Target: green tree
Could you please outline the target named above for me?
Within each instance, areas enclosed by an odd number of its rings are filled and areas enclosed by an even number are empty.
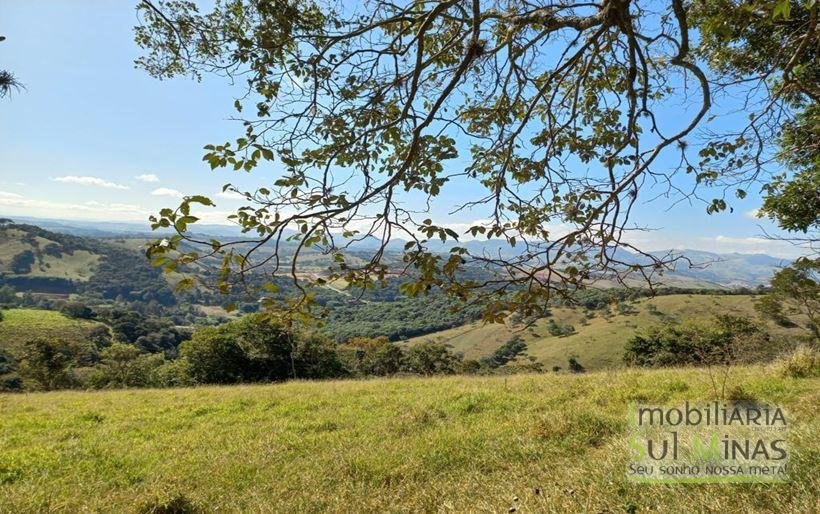
[[[401,371],[405,357],[404,353],[398,345],[390,342],[386,337],[369,338],[355,337],[339,348],[339,352],[346,369],[352,374],[358,376],[383,376],[396,374]]]
[[[314,334],[306,334],[297,337],[293,352],[295,376],[301,379],[311,379],[334,378],[345,375],[345,370],[338,356],[336,344],[324,337]]]
[[[26,274],[31,272],[31,268],[35,261],[35,254],[30,250],[26,250],[15,255],[12,259],[10,266],[11,271],[16,274]]]
[[[294,334],[279,324],[260,314],[255,314],[215,327],[205,327],[195,331],[190,341],[184,342],[181,346],[180,357],[187,360],[189,372],[194,380],[201,383],[225,383],[282,380],[298,376],[297,364],[295,351],[298,347],[298,340]],[[314,356],[320,349],[304,347],[306,358],[305,368],[315,369],[307,365],[308,355]]]
[[[697,365],[702,366],[722,365],[726,366],[740,362],[754,362],[770,357],[776,352],[763,328],[748,318],[725,314],[715,316],[710,322],[690,322],[653,327],[642,333],[637,334],[627,342],[624,359],[627,364],[650,367]]]
[[[278,165],[273,181],[247,191],[225,184],[247,201],[232,217],[255,242],[249,251],[240,251],[235,241],[202,241],[188,230],[198,219],[193,210],[214,206],[210,198],[194,195],[152,217],[153,228],[173,228],[177,234],[154,243],[148,252],[156,264],[172,271],[181,265],[216,263],[216,287],[229,292],[235,274],[243,275],[266,265],[271,275],[288,274],[304,294],[289,308],[308,306],[313,298],[301,285],[298,262],[315,246],[334,257],[331,279],[341,277],[358,289],[369,287],[396,271],[413,270],[402,290],[412,295],[439,288],[457,297],[485,296],[484,319],[501,322],[511,310],[534,315],[557,293],[567,294],[590,277],[649,277],[670,261],[642,251],[624,239],[633,205],[645,194],[645,184],[661,181],[677,192],[683,189],[672,172],[688,173],[689,186],[718,187],[719,196],[706,203],[710,214],[730,208],[727,190],[742,199],[749,184],[770,172],[771,155],[782,145],[781,162],[790,168],[803,166],[788,156],[815,121],[808,108],[817,101],[817,2],[778,0],[604,0],[586,3],[459,1],[370,2],[366,15],[336,4],[294,0],[278,2],[220,1],[203,14],[193,2],[140,1],[136,41],[146,52],[136,63],[156,78],[212,73],[248,78],[233,107],[243,119],[241,135],[233,140],[206,146],[205,161],[212,167],[249,172],[260,166]],[[454,187],[453,174],[469,184],[463,191],[479,191],[453,208],[487,206],[486,219],[467,228],[466,234],[500,239],[522,251],[507,255],[488,255],[457,243],[448,255],[440,255],[430,240],[453,241],[462,236],[438,221],[405,208],[406,191],[433,205],[444,190]],[[377,243],[368,258],[349,259],[348,244],[358,238]],[[496,272],[491,282],[466,279],[463,270],[472,263]],[[388,245],[398,234],[408,240],[401,263],[389,256]],[[623,263],[617,249],[637,251],[642,259]],[[746,97],[747,120],[737,121],[738,98]],[[711,137],[693,138],[698,128]]]
[[[13,305],[16,301],[17,298],[15,289],[9,285],[0,286],[0,306],[5,305]]]
[[[4,348],[0,347],[0,392],[14,391],[18,391],[22,389],[22,381],[17,371],[17,363],[15,360]]]
[[[514,335],[506,342],[492,353],[492,355],[482,360],[480,364],[492,369],[498,368],[505,365],[519,356],[525,353],[527,349],[527,345],[519,335]]]
[[[460,371],[460,367],[462,359],[460,355],[453,353],[448,345],[436,342],[424,341],[408,347],[405,364],[408,371],[424,375],[445,374],[451,374]]]
[[[76,385],[77,381],[74,376],[73,371],[75,359],[75,352],[71,345],[60,340],[39,338],[25,342],[23,346],[19,361],[19,372],[26,384],[30,384],[33,389],[49,390],[69,388]]]
[[[570,356],[568,359],[568,367],[571,373],[582,373],[586,371],[585,367],[581,365],[576,356]]]
[[[815,342],[820,342],[820,284],[818,278],[820,271],[820,258],[813,259],[801,258],[791,265],[782,269],[775,274],[771,282],[771,290],[756,302],[755,307],[761,315],[785,326],[802,326],[809,333],[809,338]]]
[[[165,360],[161,354],[145,354],[138,348],[132,345],[120,343],[113,343],[101,352],[101,359],[89,381],[96,387],[142,387],[152,385],[153,374],[155,370],[164,364]]]
[[[67,316],[76,319],[91,319],[95,316],[93,310],[82,302],[70,301],[62,304],[59,310]]]

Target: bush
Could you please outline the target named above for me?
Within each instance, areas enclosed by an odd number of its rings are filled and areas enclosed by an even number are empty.
[[[354,376],[386,376],[395,374],[400,372],[404,365],[405,355],[400,346],[389,341],[388,337],[368,338],[356,337],[339,347],[338,352],[339,357],[347,372]]]
[[[801,346],[790,355],[780,360],[775,363],[775,368],[778,374],[783,377],[794,378],[814,378],[820,376],[820,352],[810,347]]]
[[[441,343],[426,341],[412,345],[407,351],[406,364],[407,371],[424,375],[443,374],[450,374],[455,373],[460,370],[462,358],[461,356],[452,352],[449,346]]]
[[[582,373],[586,371],[584,367],[580,363],[575,356],[570,356],[568,359],[568,365],[570,372],[575,373]]]
[[[319,378],[338,376],[342,369],[335,351],[327,340],[314,336],[294,334],[262,314],[255,314],[215,327],[205,327],[194,332],[192,339],[181,345],[181,357],[187,360],[190,377],[198,383],[228,383],[284,380],[290,378]]]
[[[164,357],[159,354],[145,354],[137,347],[121,343],[114,343],[101,352],[101,361],[89,378],[89,385],[100,388],[107,387],[144,387],[153,385],[153,372],[165,363]]]
[[[527,345],[520,336],[514,335],[505,343],[500,347],[490,356],[481,360],[482,366],[492,369],[498,368],[505,365],[516,358],[520,355],[525,353],[527,349]]]
[[[552,319],[550,319],[547,328],[549,332],[552,336],[563,337],[571,335],[575,333],[575,329],[572,325],[564,323],[557,323]]]
[[[64,341],[39,338],[25,343],[21,355],[19,367],[20,376],[34,389],[49,390],[69,388],[77,384],[72,370],[75,360],[75,349]]]
[[[27,250],[15,255],[10,264],[10,268],[13,273],[23,275],[31,272],[32,266],[35,262],[35,254],[30,250]]]
[[[151,387],[185,387],[195,385],[196,383],[191,374],[189,361],[184,358],[180,358],[173,360],[166,360],[163,364],[152,370],[150,381]]]
[[[66,302],[61,305],[59,309],[60,312],[69,317],[75,319],[92,319],[94,316],[92,309],[80,302],[75,302]]]
[[[17,373],[17,362],[2,348],[0,348],[0,392],[12,392],[22,390],[22,381],[20,377]]]
[[[345,374],[345,370],[340,360],[334,343],[322,336],[312,334],[297,337],[293,352],[292,371],[296,378],[303,379],[336,378]]]
[[[637,335],[627,342],[624,359],[627,364],[641,366],[674,366],[727,364],[741,362],[753,362],[765,357],[772,346],[767,334],[757,325],[747,318],[729,315],[717,315],[711,323],[686,323],[652,328],[642,334]]]

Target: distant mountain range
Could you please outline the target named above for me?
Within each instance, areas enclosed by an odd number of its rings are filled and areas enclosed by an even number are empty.
[[[686,249],[672,251],[677,255],[684,255],[692,263],[682,260],[677,263],[674,270],[665,273],[662,280],[666,285],[685,287],[704,287],[725,288],[754,287],[767,284],[776,270],[789,264],[790,260],[762,254],[718,253]],[[36,225],[49,231],[83,237],[104,239],[115,238],[138,239],[155,238],[162,233],[152,232],[147,224],[128,222],[91,222],[23,217],[11,217],[15,222]],[[521,251],[520,247],[513,248],[500,240],[472,240],[458,243],[450,242],[431,241],[428,246],[434,251],[446,252],[456,244],[467,248],[473,253],[483,253],[508,255],[518,255]],[[196,233],[219,238],[241,237],[239,230],[223,225],[196,224]],[[355,244],[352,249],[365,252],[376,247],[379,243],[374,239],[366,239]],[[619,258],[627,262],[643,263],[646,259],[619,249]],[[404,240],[389,243],[388,251],[400,252],[405,244]],[[13,240],[0,241],[0,247],[14,245]],[[668,251],[657,251],[652,254],[659,256],[666,255]],[[7,248],[2,254],[7,254],[11,248]],[[0,268],[4,267],[0,261]]]

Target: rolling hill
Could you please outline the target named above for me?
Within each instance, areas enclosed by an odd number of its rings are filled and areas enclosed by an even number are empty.
[[[61,236],[45,231],[33,230],[27,226],[7,225],[0,225],[0,272],[15,277],[21,276],[36,277],[51,277],[80,282],[87,281],[95,272],[101,256],[84,245],[79,238]]]
[[[779,268],[788,264],[789,260],[761,254],[719,253],[687,249],[673,250],[673,254],[686,256],[691,262],[680,260],[671,271],[667,271],[662,278],[663,285],[674,287],[694,287],[724,289],[743,287],[753,288],[759,285],[766,285],[774,272]],[[39,225],[57,237],[74,237],[79,240],[109,242],[116,239],[135,240],[137,243],[126,245],[134,248],[159,234],[150,231],[146,225],[135,223],[87,223],[75,221],[22,218],[30,226]],[[51,260],[44,261],[41,272],[46,276],[82,277],[87,275],[94,262],[83,262],[78,256],[63,270]],[[502,252],[511,255],[520,253],[522,249],[509,247],[504,242],[497,240],[470,240],[458,244],[477,254]],[[235,228],[219,225],[197,225],[196,230],[208,237],[234,239],[241,236]],[[25,248],[17,243],[18,235],[11,234],[0,240],[0,272],[3,272],[3,258],[12,257]],[[329,261],[315,252],[307,252],[304,271],[311,273],[321,273]],[[374,249],[375,242],[367,238],[351,246],[351,262],[356,262],[356,253]],[[429,241],[430,250],[446,253],[457,243]],[[617,250],[618,257],[625,262],[640,263],[643,259],[625,250]],[[390,243],[388,251],[398,257],[405,241],[397,240]],[[657,255],[666,255],[668,251],[652,252]],[[285,243],[285,254],[291,248]],[[263,247],[260,256],[264,256],[266,251]]]
[[[753,305],[754,295],[666,295],[653,298],[645,298],[617,307],[611,308],[609,313],[602,311],[585,311],[563,307],[552,309],[552,317],[539,319],[529,327],[521,323],[485,324],[479,321],[458,327],[410,339],[407,344],[413,344],[427,340],[439,341],[449,344],[467,358],[478,359],[489,355],[516,334],[528,344],[527,353],[535,357],[549,369],[556,365],[566,369],[569,356],[574,356],[586,368],[592,370],[623,367],[622,358],[625,344],[636,332],[650,327],[672,322],[698,319],[707,321],[715,314],[721,313],[756,317]],[[551,319],[560,324],[569,324],[575,328],[575,333],[567,336],[551,336],[548,327]],[[785,334],[798,333],[770,324],[769,328],[772,332]]]
[[[2,311],[3,319],[0,323],[0,347],[15,353],[23,343],[34,338],[45,338],[62,340],[68,343],[86,344],[92,338],[95,330],[105,329],[105,325],[96,321],[71,319],[59,312],[37,309],[9,309]]]

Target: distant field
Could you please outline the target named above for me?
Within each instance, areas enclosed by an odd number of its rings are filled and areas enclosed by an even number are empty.
[[[529,328],[519,325],[485,324],[479,322],[411,339],[410,344],[425,340],[435,340],[448,343],[457,351],[463,352],[466,358],[478,358],[488,355],[515,334],[519,335],[528,343],[528,353],[536,357],[549,369],[557,365],[566,369],[568,356],[574,355],[583,366],[590,370],[620,367],[625,344],[637,331],[672,321],[683,321],[689,319],[707,320],[716,314],[724,313],[754,317],[753,296],[743,295],[669,295],[642,299],[631,304],[634,314],[619,314],[617,308],[611,308],[612,315],[605,319],[602,311],[593,311],[594,318],[586,319],[583,310],[557,308],[552,310],[552,319],[560,323],[568,323],[574,326],[576,334],[564,337],[551,336],[547,329],[548,319],[542,319]],[[771,326],[772,331],[788,331]],[[654,306],[654,314],[649,309]]]
[[[0,322],[0,346],[13,350],[27,340],[38,337],[61,339],[67,342],[85,342],[89,331],[100,324],[93,321],[71,319],[58,312],[34,309],[12,309],[3,311],[4,320]]]
[[[42,254],[37,258],[31,267],[31,271],[24,276],[32,277],[54,277],[78,281],[87,281],[93,274],[97,267],[100,256],[84,250],[77,250],[71,253],[65,253],[58,257]],[[37,236],[33,238],[38,246],[34,246],[24,239],[27,233],[20,229],[0,229],[0,236],[3,240],[0,246],[0,271],[9,273],[11,263],[14,257],[20,253],[29,250],[37,254],[39,249],[44,248],[53,241]]]
[[[775,484],[646,485],[629,482],[625,472],[629,453],[625,427],[629,401],[680,403],[710,398],[706,372],[693,369],[479,377],[462,377],[285,383],[278,385],[0,395],[0,512],[471,512],[594,512],[816,512],[820,477],[820,443],[817,408],[820,397],[820,379],[784,379],[763,368],[734,368],[731,381],[756,398],[784,405],[790,416],[791,481]]]

